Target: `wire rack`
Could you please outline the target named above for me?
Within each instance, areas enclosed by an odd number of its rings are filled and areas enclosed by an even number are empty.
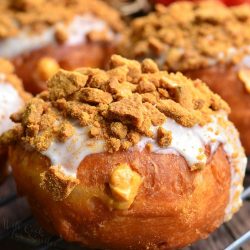
[[[87,250],[87,249],[74,244],[66,243],[62,239],[47,233],[41,228],[31,214],[26,200],[17,196],[13,178],[10,175],[0,188],[0,219],[1,217],[0,226],[0,250],[28,250],[32,249],[37,250],[61,250],[65,249],[70,250]],[[247,232],[236,240],[229,246],[225,245],[220,249],[231,250],[241,249],[240,247],[248,241],[250,241],[250,229],[249,227]],[[248,201],[250,205],[250,185],[242,195],[244,202],[244,207]],[[187,249],[203,249],[193,246]],[[223,232],[225,234],[231,232]],[[210,247],[205,249],[210,250]]]
[[[149,0],[133,0],[135,1],[129,0],[104,0],[114,7],[119,10],[122,15],[125,16],[131,16],[140,13],[144,14],[148,12],[152,7]]]

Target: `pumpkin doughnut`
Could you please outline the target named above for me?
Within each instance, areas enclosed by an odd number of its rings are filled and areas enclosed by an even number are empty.
[[[155,62],[146,58],[141,64],[137,61],[129,60],[117,55],[112,55],[109,71],[85,68],[74,71],[59,70],[48,82],[48,90],[33,98],[22,112],[15,116],[18,127],[12,132],[13,136],[10,154],[11,164],[19,192],[27,197],[35,215],[43,226],[49,231],[57,234],[69,241],[77,242],[91,248],[104,249],[175,249],[183,247],[206,237],[225,221],[229,220],[242,204],[241,198],[242,186],[246,164],[246,158],[236,129],[227,117],[230,110],[226,103],[200,80],[192,81],[180,73],[174,74],[159,70]]]

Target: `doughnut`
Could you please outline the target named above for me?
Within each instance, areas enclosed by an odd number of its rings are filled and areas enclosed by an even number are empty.
[[[10,160],[19,193],[27,197],[34,214],[44,228],[68,241],[77,242],[88,247],[98,249],[175,249],[184,247],[200,239],[205,238],[225,221],[229,221],[242,205],[241,197],[242,185],[246,163],[246,157],[236,129],[227,117],[230,110],[228,104],[215,94],[200,80],[192,81],[180,73],[170,73],[160,70],[152,59],[145,59],[142,63],[124,58],[118,55],[112,55],[109,70],[83,68],[73,71],[60,70],[48,80],[48,89],[29,101],[23,111],[13,115],[17,127],[9,130]]]
[[[243,5],[232,7],[227,7],[221,3],[216,1],[182,2],[172,3],[168,8],[161,5],[156,7],[156,11],[147,16],[135,19],[131,24],[120,47],[121,54],[127,57],[142,60],[146,57],[150,57],[156,61],[160,69],[165,69],[171,72],[175,72],[179,71],[192,79],[198,78],[207,83],[212,90],[220,95],[230,106],[232,111],[229,117],[240,132],[241,140],[247,154],[250,155],[250,135],[249,131],[250,123],[250,5]]]
[[[24,106],[24,102],[29,98],[28,94],[24,92],[21,82],[13,73],[14,69],[13,65],[9,61],[0,58],[0,137],[2,140],[5,138],[1,138],[3,133],[14,127],[14,124],[9,117],[12,113],[17,112],[20,108]],[[0,143],[0,183],[8,173],[7,154],[8,156],[8,147],[6,147],[5,143]],[[5,139],[6,142],[6,136]]]
[[[4,57],[10,59],[16,67],[16,73],[23,81],[25,89],[31,93],[36,94],[46,89],[46,81],[61,68],[71,70],[80,67],[105,67],[108,57],[113,53],[120,38],[120,32],[123,28],[123,24],[117,12],[100,0],[59,0],[35,0],[2,0],[0,3],[1,19],[0,44],[0,57]]]

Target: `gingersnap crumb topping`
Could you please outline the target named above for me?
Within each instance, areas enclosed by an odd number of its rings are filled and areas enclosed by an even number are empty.
[[[157,131],[157,136],[158,144],[163,147],[168,147],[171,143],[172,139],[172,135],[171,131],[168,131],[161,127],[159,127]]]
[[[13,37],[23,30],[23,28],[27,28],[32,33],[38,33],[47,28],[57,23],[68,23],[77,15],[88,14],[92,14],[106,21],[109,26],[115,31],[118,31],[124,28],[118,12],[107,5],[103,1],[95,0],[88,1],[88,0],[46,0],[0,0],[0,39],[4,39],[9,37]],[[56,38],[59,43],[63,42],[68,38],[63,28],[58,27],[56,31]],[[90,34],[90,39],[97,40],[107,40],[107,35],[102,32],[99,34]]]
[[[75,178],[67,176],[66,176],[61,172],[58,170],[58,166],[51,166],[49,169],[41,174],[41,182],[40,184],[41,188],[42,188],[50,193],[55,201],[59,201],[63,200],[68,197],[73,190],[79,182],[79,180]]]
[[[21,98],[25,101],[27,101],[30,97],[31,99],[31,95],[25,92],[23,88],[23,86],[20,80],[14,73],[14,67],[11,63],[11,62],[5,59],[1,58],[0,59],[0,84],[4,83],[11,84],[18,92]]]
[[[170,117],[182,126],[191,127],[197,124],[204,125],[211,121],[211,115],[220,109],[229,112],[229,107],[219,96],[215,94],[200,80],[192,81],[180,73],[175,74],[164,71],[160,71],[152,60],[146,58],[141,64],[133,60],[129,60],[114,54],[111,59],[111,68],[107,71],[96,69],[85,68],[75,71],[59,70],[48,82],[48,91],[42,93],[28,103],[24,110],[12,116],[12,120],[22,126],[22,134],[18,133],[14,139],[18,137],[20,141],[30,145],[40,151],[45,151],[53,140],[65,141],[75,133],[75,123],[83,127],[88,126],[88,133],[90,138],[103,139],[106,143],[106,149],[110,152],[121,150],[126,150],[138,143],[142,136],[153,137],[152,126],[159,126],[157,139],[160,146],[168,146],[171,142],[171,134],[160,126]],[[142,82],[146,83],[147,87],[142,87]]]
[[[160,5],[156,7],[156,11],[147,16],[135,19],[131,24],[126,33],[124,41],[121,46],[121,54],[131,58],[141,59],[146,57],[150,57],[156,59],[161,68],[168,69],[174,71],[195,69],[212,65],[216,63],[238,63],[246,54],[250,54],[250,5],[243,5],[235,7],[227,7],[218,1],[205,1],[193,2],[180,2],[174,3],[168,7]]]

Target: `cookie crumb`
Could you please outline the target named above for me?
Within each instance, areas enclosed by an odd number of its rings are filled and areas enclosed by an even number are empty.
[[[159,146],[164,147],[169,147],[167,146],[171,145],[172,139],[172,132],[170,131],[165,130],[163,127],[159,127],[157,131],[157,141],[159,145]]]
[[[61,172],[59,167],[57,166],[51,166],[49,169],[41,174],[41,181],[40,185],[42,189],[46,190],[51,194],[53,199],[56,201],[61,201],[67,198],[74,189],[79,183],[79,180],[73,177],[66,176]]]

